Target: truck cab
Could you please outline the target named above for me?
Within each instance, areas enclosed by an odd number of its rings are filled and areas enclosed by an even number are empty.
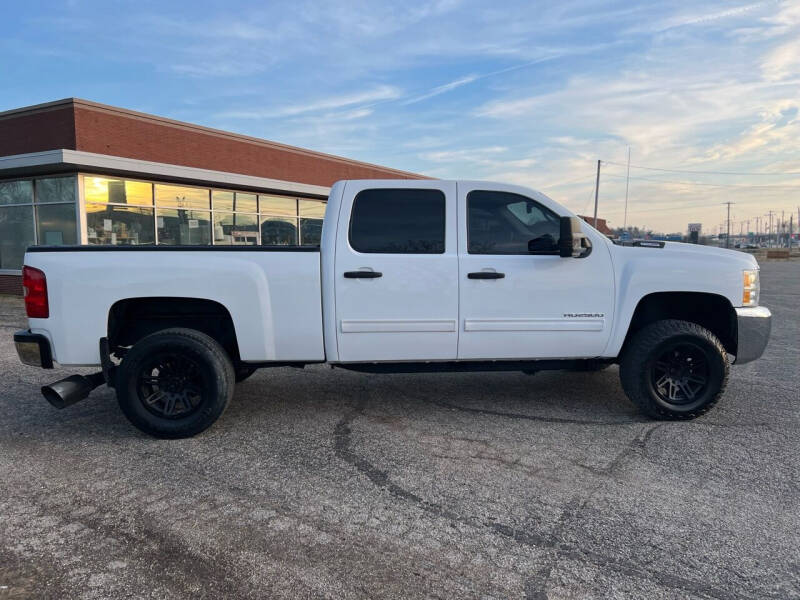
[[[514,360],[601,357],[610,337],[614,308],[614,282],[610,248],[601,233],[581,224],[586,247],[579,260],[565,260],[560,257],[561,216],[573,216],[544,195],[515,186],[477,182],[414,181],[393,183],[391,187],[377,187],[370,180],[337,183],[332,190],[323,230],[322,249],[326,323],[326,357],[334,362]]]

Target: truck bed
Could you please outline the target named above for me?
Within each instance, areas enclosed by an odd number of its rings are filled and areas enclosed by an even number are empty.
[[[30,247],[25,264],[46,271],[50,310],[48,319],[30,319],[31,332],[44,334],[50,339],[54,361],[66,366],[91,366],[101,364],[97,340],[107,335],[108,316],[112,306],[119,300],[140,297],[198,298],[218,302],[230,313],[235,329],[241,360],[252,362],[279,361],[324,361],[319,248],[304,246],[84,246],[80,247]]]

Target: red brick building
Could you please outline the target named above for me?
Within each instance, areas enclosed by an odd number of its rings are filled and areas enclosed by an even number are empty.
[[[597,223],[595,228],[602,233],[607,236],[613,236],[613,231],[608,227],[606,219],[597,218]],[[589,224],[594,226],[594,217],[587,216],[581,215],[577,216]]]
[[[420,175],[101,104],[72,98],[0,113],[0,293],[21,293],[19,272],[25,247],[34,244],[318,244],[325,199],[330,185],[340,179],[389,178],[422,178]]]

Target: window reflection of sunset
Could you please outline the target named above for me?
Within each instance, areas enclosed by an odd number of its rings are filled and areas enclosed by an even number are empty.
[[[152,184],[147,182],[113,179],[97,177],[84,177],[84,197],[86,202],[109,203],[117,203],[141,206],[153,206]]]
[[[180,186],[156,184],[155,191],[156,204],[160,206],[166,206],[182,208],[199,208],[210,209],[209,193],[208,189]]]
[[[153,244],[157,233],[159,244],[274,244],[318,244],[326,205],[325,201],[288,195],[266,194],[101,176],[81,175],[83,183],[83,198],[89,244]]]

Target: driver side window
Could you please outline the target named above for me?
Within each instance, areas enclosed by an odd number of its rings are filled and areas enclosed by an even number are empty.
[[[475,190],[467,194],[467,205],[468,253],[473,254],[558,254],[558,243],[560,235],[559,217],[550,210],[533,200],[521,195],[507,192]]]

